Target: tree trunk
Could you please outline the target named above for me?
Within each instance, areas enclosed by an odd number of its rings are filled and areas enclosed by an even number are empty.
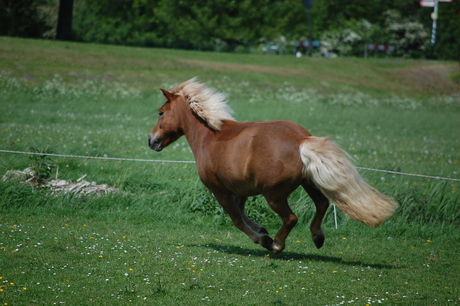
[[[73,40],[72,29],[72,24],[73,4],[74,0],[59,0],[59,6],[58,19],[56,31],[56,40]]]

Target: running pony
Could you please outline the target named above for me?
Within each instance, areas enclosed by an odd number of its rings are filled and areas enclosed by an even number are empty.
[[[321,223],[329,204],[328,197],[343,211],[352,218],[372,227],[378,226],[393,213],[397,206],[393,199],[382,194],[370,186],[362,179],[341,148],[326,138],[315,137],[302,127],[290,121],[237,122],[232,116],[224,94],[213,91],[193,78],[181,84],[169,91],[161,89],[167,100],[159,110],[159,119],[148,137],[148,144],[151,149],[159,152],[184,134],[194,154],[199,175],[205,186],[211,190],[220,204],[232,219],[234,225],[267,250],[279,253],[285,248],[285,241],[298,219],[289,206],[287,198],[299,185],[304,188],[316,206],[316,213],[310,226],[313,241],[318,249],[324,244],[325,236]],[[263,194],[269,205],[280,217],[283,224],[273,240],[265,228],[248,217],[245,212],[245,202],[247,197]]]

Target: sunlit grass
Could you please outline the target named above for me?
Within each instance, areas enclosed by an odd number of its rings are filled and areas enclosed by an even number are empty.
[[[127,302],[173,304],[183,300],[195,304],[205,301],[221,304],[243,303],[260,305],[279,301],[285,304],[303,304],[298,300],[308,297],[312,304],[337,305],[351,302],[360,303],[409,304],[414,303],[459,302],[455,271],[446,267],[457,254],[450,246],[452,242],[446,237],[380,237],[369,231],[329,230],[328,242],[323,250],[315,250],[305,229],[296,229],[289,239],[289,250],[276,256],[254,246],[244,235],[227,228],[210,228],[194,221],[194,232],[184,231],[181,225],[158,221],[147,223],[145,219],[138,225],[129,218],[118,219],[116,228],[109,222],[72,215],[50,214],[46,218],[38,216],[33,222],[20,222],[13,216],[1,216],[0,233],[10,238],[0,245],[3,262],[16,262],[14,266],[2,268],[0,297],[5,304],[26,301],[38,303],[71,303],[108,302],[121,305]]]

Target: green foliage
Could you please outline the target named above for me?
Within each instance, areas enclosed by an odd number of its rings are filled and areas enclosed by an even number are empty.
[[[324,32],[321,37],[322,44],[321,49],[322,53],[326,53],[338,54],[342,56],[362,56],[363,52],[363,46],[367,43],[389,45],[395,46],[395,51],[391,52],[391,56],[418,58],[423,56],[428,48],[429,37],[427,29],[419,22],[401,16],[400,12],[393,10],[388,10],[383,13],[385,20],[383,25],[373,24],[364,19],[347,21],[342,22],[341,27]]]
[[[47,23],[47,13],[45,8],[51,5],[55,5],[54,0],[0,0],[0,35],[40,38],[48,31],[51,29],[50,24]]]
[[[78,40],[109,43],[148,46],[161,46],[205,50],[251,52],[259,45],[284,37],[289,43],[284,47],[285,51],[291,52],[293,40],[307,39],[306,12],[300,1],[291,0],[235,1],[204,0],[191,2],[179,0],[140,1],[126,2],[121,1],[106,3],[106,0],[83,1],[76,11],[75,16],[74,28]],[[364,43],[391,44],[397,48],[393,55],[409,57],[419,57],[428,56],[429,30],[428,13],[424,14],[418,3],[411,1],[346,1],[328,0],[315,3],[312,10],[313,39],[321,39],[323,44],[322,53],[330,52],[344,56],[352,55],[361,56]],[[458,20],[451,16],[455,5],[449,4],[448,12],[440,11],[445,30],[438,31],[439,53],[443,58],[456,58],[456,53],[444,49],[457,50],[448,46],[454,44],[452,38],[458,26]]]
[[[31,168],[34,173],[34,178],[37,184],[39,185],[43,183],[50,178],[52,169],[52,165],[48,163],[49,158],[45,153],[51,153],[48,148],[44,149],[45,150],[40,150],[34,147],[31,147],[31,152],[40,153],[42,154],[38,155],[32,155],[29,157],[31,161]]]
[[[306,12],[300,0],[265,0],[261,1],[249,0],[235,1],[213,0],[186,1],[182,0],[146,0],[124,1],[94,0],[75,0],[73,22],[74,35],[77,41],[156,47],[163,47],[204,50],[245,52],[258,52],[270,43],[283,47],[284,52],[293,52],[293,41],[308,39],[309,31],[306,20]],[[430,57],[432,51],[428,47],[430,39],[431,20],[430,15],[432,8],[422,8],[416,1],[352,0],[325,0],[316,1],[311,11],[313,39],[322,41],[323,45],[322,51],[343,56],[361,56],[364,43],[383,44],[391,44],[397,46],[393,55],[413,58]],[[25,0],[15,1],[1,0],[0,4],[6,9],[0,12],[1,20],[7,20],[0,25],[0,35],[31,37],[53,37],[55,31],[59,0]],[[459,47],[457,38],[460,34],[460,30],[458,13],[460,6],[458,2],[440,4],[436,47],[433,55],[443,59],[457,59]]]
[[[458,73],[456,73],[451,76],[451,80],[458,84],[459,86],[460,84],[460,72]]]

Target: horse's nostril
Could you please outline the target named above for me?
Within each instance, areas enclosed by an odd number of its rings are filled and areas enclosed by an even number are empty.
[[[157,137],[151,137],[149,134],[148,140],[148,144],[150,148],[156,151],[160,151],[162,150],[161,141],[162,140]]]

